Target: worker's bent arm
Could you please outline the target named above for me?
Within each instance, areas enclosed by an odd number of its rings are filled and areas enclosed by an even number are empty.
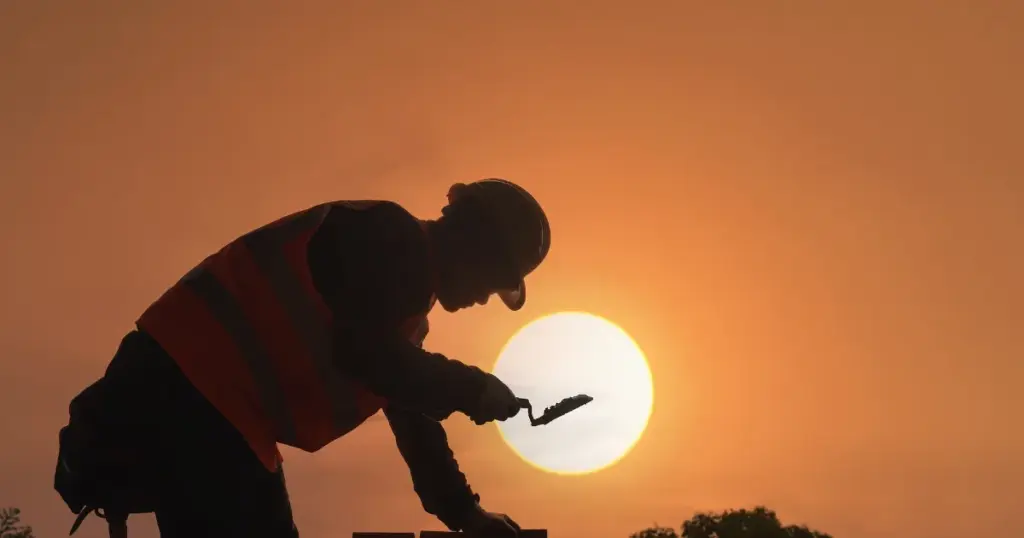
[[[479,400],[487,374],[475,367],[423,350],[396,333],[376,337],[365,328],[347,326],[339,328],[335,337],[336,352],[335,363],[345,374],[358,381],[372,392],[386,399],[393,405],[440,420],[457,411],[470,414]]]
[[[460,530],[464,516],[477,507],[479,498],[471,489],[448,444],[446,432],[440,423],[422,415],[399,407],[389,406],[384,411],[391,426],[400,452],[409,467],[414,488],[422,503],[424,510],[435,516],[451,530]]]

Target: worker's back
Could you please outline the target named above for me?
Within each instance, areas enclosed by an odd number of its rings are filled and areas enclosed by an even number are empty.
[[[344,219],[344,214],[386,213],[391,220],[402,217],[391,204],[339,203],[321,205],[289,216],[247,234],[210,256],[149,307],[138,320],[138,326],[160,343],[192,383],[242,433],[267,467],[272,469],[281,461],[275,445],[278,441],[313,453],[352,429],[379,410],[385,402],[341,374],[332,359],[333,315],[347,297],[330,297],[333,309],[318,289],[310,266],[320,258],[343,255],[340,242],[321,247],[329,254],[316,254],[309,246],[331,212],[341,213],[325,236],[338,238],[338,227],[346,227],[353,219]],[[394,232],[387,228],[402,225],[382,222],[381,241],[385,242]],[[410,334],[421,324],[418,319],[408,327]],[[422,316],[429,308],[429,301],[420,308]],[[339,233],[349,236],[357,230],[343,230]],[[331,281],[343,280],[332,274]]]

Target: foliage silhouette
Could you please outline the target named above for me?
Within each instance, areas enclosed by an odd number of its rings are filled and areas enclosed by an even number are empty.
[[[13,508],[4,508],[0,509],[0,538],[35,538],[31,526],[21,525],[20,515],[20,509],[11,507]]]
[[[655,526],[633,534],[629,538],[832,538],[831,535],[802,526],[782,524],[775,512],[761,506],[751,509],[729,510],[718,513],[709,512],[696,514],[683,524],[679,535],[673,528]]]

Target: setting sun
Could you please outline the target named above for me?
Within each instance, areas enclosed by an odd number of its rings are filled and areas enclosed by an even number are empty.
[[[586,474],[608,467],[623,458],[639,440],[646,426],[653,408],[653,386],[651,374],[643,352],[628,334],[612,322],[591,314],[576,312],[564,312],[537,319],[520,329],[504,347],[494,367],[494,373],[508,384],[519,396],[530,400],[536,413],[568,396],[584,393],[595,398],[593,402],[547,425],[532,427],[525,413],[498,425],[503,439],[524,461],[544,471],[561,474]]]

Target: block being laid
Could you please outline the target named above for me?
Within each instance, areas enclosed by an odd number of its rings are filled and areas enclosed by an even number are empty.
[[[445,531],[421,531],[419,538],[459,538],[464,535],[462,533]],[[518,532],[519,538],[547,538],[547,529],[523,529]]]

